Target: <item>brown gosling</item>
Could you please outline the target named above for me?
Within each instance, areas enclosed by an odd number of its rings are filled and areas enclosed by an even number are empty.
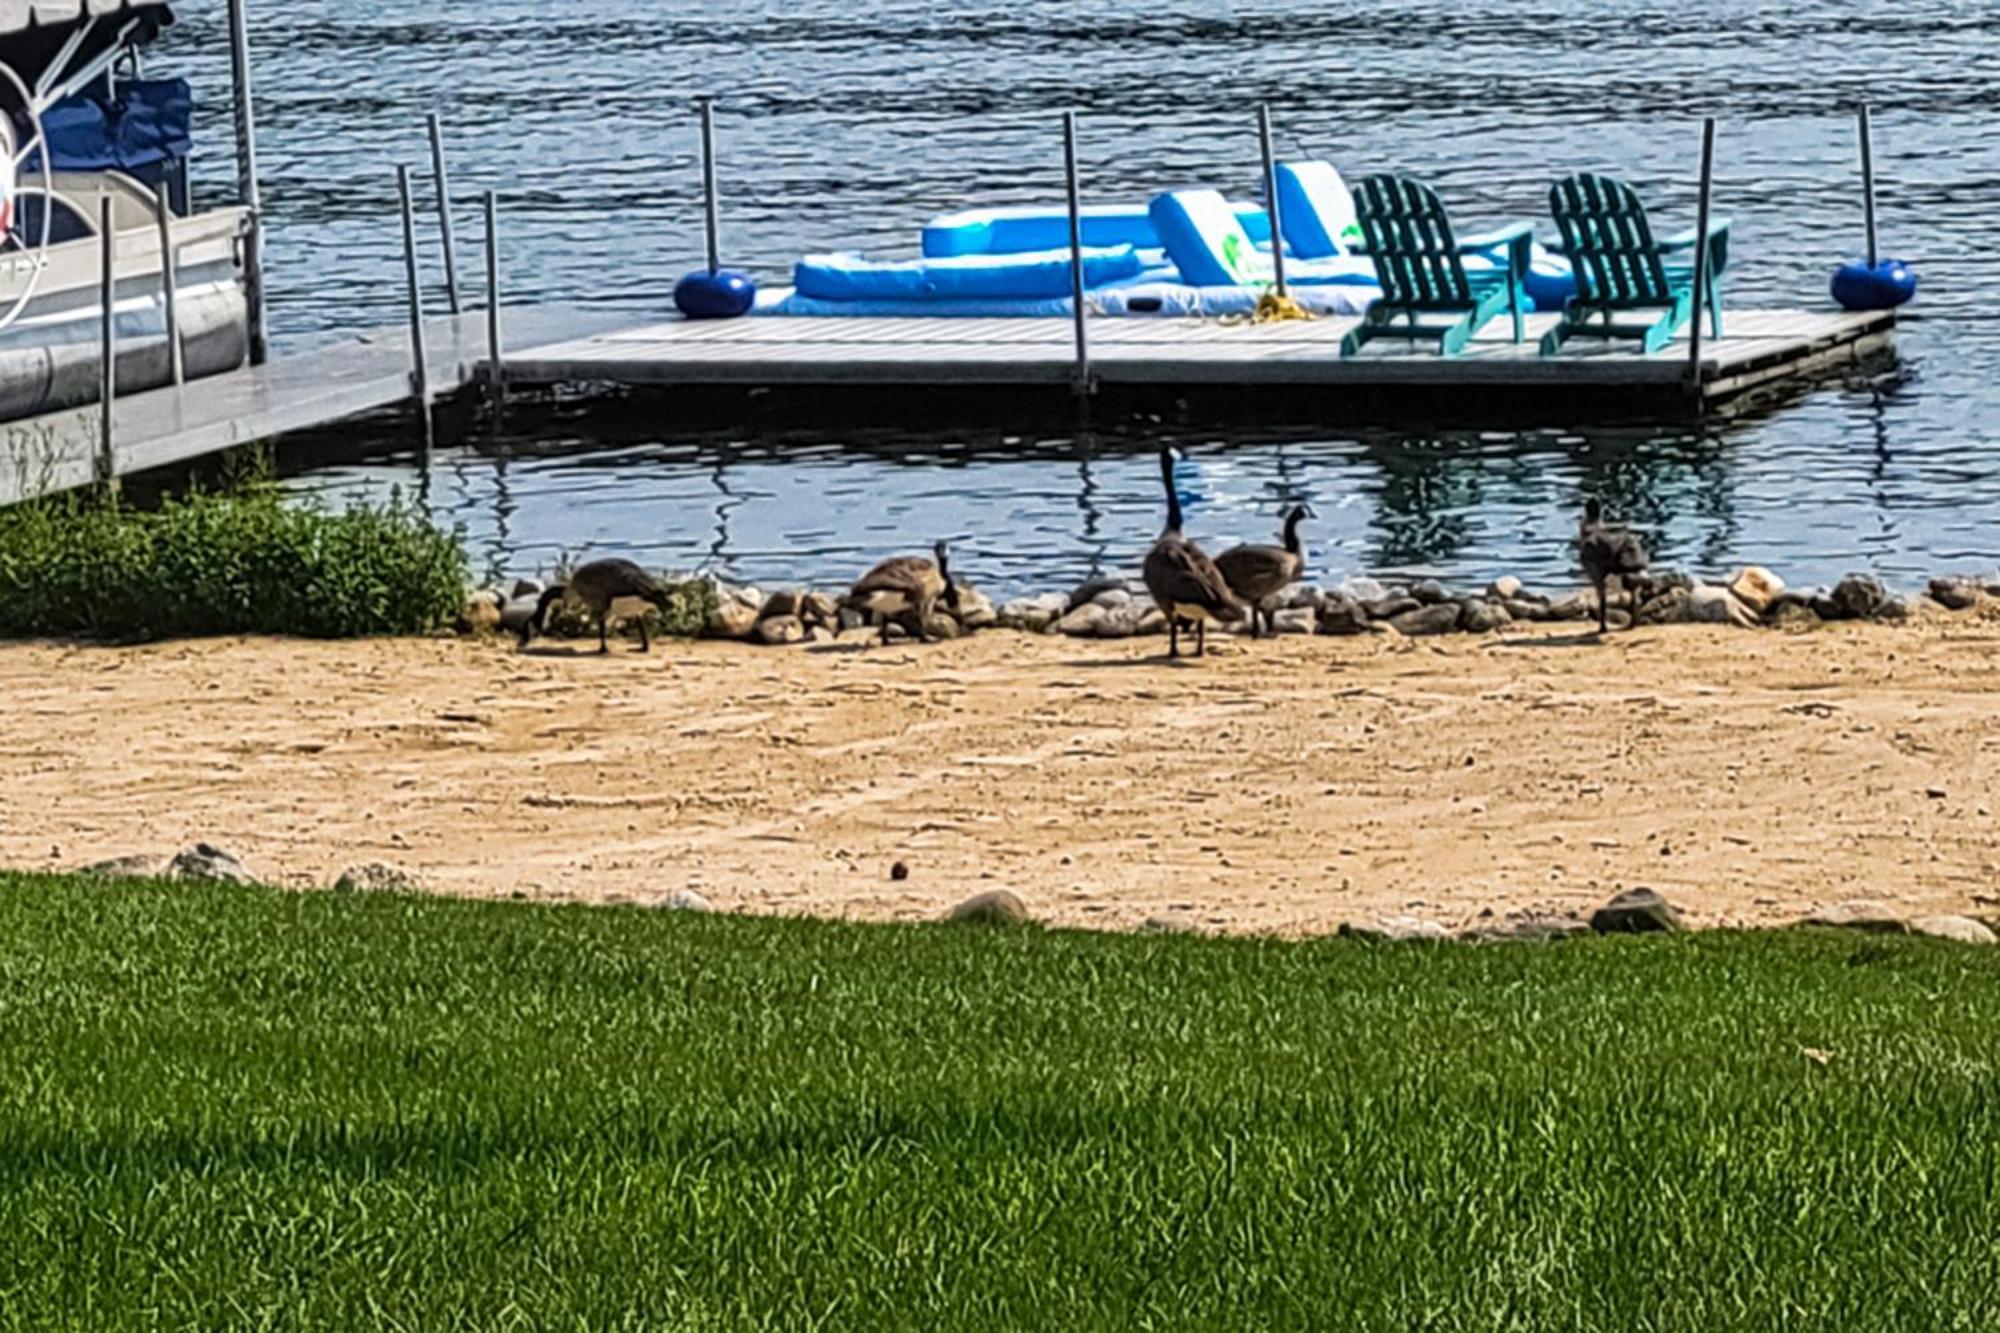
[[[566,584],[553,585],[543,592],[533,615],[522,628],[519,643],[524,649],[537,633],[545,633],[549,609],[567,596],[582,604],[598,622],[601,654],[608,653],[608,627],[615,603],[638,601],[665,610],[669,609],[668,594],[657,580],[633,562],[621,558],[589,562],[573,571]],[[644,615],[637,617],[641,640],[640,653],[650,652],[650,639]]]
[[[1581,565],[1597,594],[1600,635],[1608,631],[1607,585],[1612,576],[1617,576],[1622,589],[1632,595],[1632,624],[1637,624],[1638,601],[1634,586],[1636,578],[1648,569],[1649,557],[1639,538],[1625,527],[1603,522],[1601,503],[1594,497],[1588,500],[1584,518],[1579,528],[1578,548]]]
[[[1143,569],[1146,586],[1168,622],[1170,634],[1169,660],[1180,657],[1178,642],[1182,626],[1192,626],[1196,636],[1198,657],[1205,655],[1205,625],[1211,618],[1222,624],[1241,621],[1246,611],[1215,564],[1195,543],[1182,535],[1183,516],[1174,480],[1174,465],[1179,452],[1170,446],[1161,448],[1161,468],[1168,508],[1166,527],[1145,558]]]
[[[959,608],[959,593],[949,570],[949,547],[942,539],[934,545],[934,561],[916,557],[893,557],[875,566],[859,579],[839,604],[840,611],[854,610],[880,623],[883,641],[887,641],[890,624],[911,622],[920,641],[928,642],[933,638],[934,612],[939,602],[955,613]],[[836,615],[835,633],[839,633],[839,619]]]
[[[1266,602],[1302,577],[1306,562],[1305,550],[1299,536],[1299,525],[1304,518],[1315,516],[1310,507],[1301,505],[1293,508],[1285,517],[1282,546],[1244,543],[1215,557],[1215,563],[1234,594],[1250,608],[1252,638],[1257,637],[1260,615],[1266,633],[1275,635],[1275,615]]]

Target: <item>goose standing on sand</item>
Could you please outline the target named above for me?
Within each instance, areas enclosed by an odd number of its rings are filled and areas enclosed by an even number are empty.
[[[1193,626],[1197,641],[1196,656],[1205,655],[1205,625],[1210,618],[1224,624],[1242,620],[1245,609],[1212,559],[1182,534],[1183,515],[1174,479],[1174,464],[1180,456],[1178,450],[1166,445],[1159,456],[1168,509],[1165,529],[1148,552],[1143,567],[1145,583],[1154,600],[1169,622],[1171,659],[1179,658],[1178,637],[1183,625]]]
[[[1260,614],[1267,633],[1275,634],[1275,614],[1265,603],[1302,577],[1306,560],[1298,529],[1303,518],[1316,517],[1310,506],[1300,505],[1290,510],[1284,521],[1282,545],[1254,544],[1239,545],[1217,556],[1215,562],[1233,594],[1250,608],[1252,638],[1257,636]]]
[[[542,593],[535,612],[521,629],[519,644],[524,649],[537,633],[546,633],[547,616],[554,604],[567,596],[584,605],[598,622],[601,654],[608,653],[608,626],[616,604],[643,603],[665,611],[670,609],[668,594],[655,578],[628,559],[607,559],[588,563],[574,570],[566,583],[549,587]],[[641,640],[640,653],[650,652],[650,639],[643,613],[637,616]]]
[[[934,546],[934,561],[916,557],[897,557],[885,560],[868,571],[839,603],[840,610],[858,610],[872,621],[879,618],[885,643],[890,624],[905,618],[914,618],[916,636],[921,642],[930,640],[929,625],[938,601],[956,613],[960,595],[949,571],[949,550],[946,542],[940,539]],[[838,617],[834,630],[839,633]]]
[[[1607,584],[1614,575],[1618,577],[1621,588],[1632,595],[1632,623],[1636,625],[1638,608],[1634,579],[1648,569],[1649,557],[1639,538],[1624,526],[1604,523],[1600,502],[1594,497],[1588,500],[1578,539],[1579,561],[1597,593],[1600,635],[1608,630]]]

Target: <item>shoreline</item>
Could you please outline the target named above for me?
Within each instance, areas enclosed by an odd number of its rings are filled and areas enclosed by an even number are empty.
[[[2000,756],[2000,607],[1989,601],[1967,613],[1918,612],[1903,624],[1839,623],[1805,633],[1745,634],[1719,626],[1644,627],[1597,642],[1562,625],[1517,626],[1488,635],[1215,638],[1208,662],[1168,665],[1155,639],[1106,642],[996,631],[936,645],[873,646],[859,636],[779,650],[718,641],[662,645],[650,656],[557,643],[523,655],[494,640],[209,640],[120,649],[31,643],[0,646],[0,675],[20,737],[0,758],[12,799],[0,832],[0,863],[55,871],[208,841],[240,854],[256,877],[282,887],[322,888],[353,864],[387,862],[435,893],[649,904],[692,892],[726,912],[929,921],[973,894],[1006,888],[1046,925],[1308,936],[1402,918],[1456,932],[1525,917],[1584,918],[1623,889],[1656,888],[1696,927],[1784,925],[1853,899],[1878,900],[1902,915],[1983,914],[2000,895],[2000,833],[1989,821]]]

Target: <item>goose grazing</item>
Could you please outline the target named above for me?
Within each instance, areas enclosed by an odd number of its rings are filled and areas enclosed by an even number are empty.
[[[630,560],[608,559],[588,563],[572,571],[567,583],[551,586],[542,593],[535,612],[520,632],[520,646],[525,648],[536,633],[545,633],[549,609],[567,596],[582,604],[597,620],[600,638],[600,653],[608,653],[608,626],[616,603],[642,602],[665,611],[669,609],[668,594],[654,578]],[[643,614],[638,619],[642,653],[650,651],[650,639]]]
[[[1649,557],[1638,537],[1622,525],[1607,524],[1603,521],[1601,505],[1595,497],[1587,501],[1585,515],[1579,530],[1578,547],[1581,565],[1597,593],[1600,635],[1608,630],[1607,584],[1612,576],[1617,576],[1623,589],[1631,591],[1633,580],[1648,568]],[[1638,611],[1635,594],[1632,614],[1635,624]]]
[[[1260,614],[1267,633],[1275,634],[1275,614],[1264,603],[1300,578],[1305,568],[1305,552],[1299,536],[1299,525],[1304,518],[1316,516],[1309,506],[1293,507],[1284,520],[1283,545],[1253,544],[1239,545],[1217,556],[1214,561],[1232,592],[1250,608],[1252,636],[1256,637]]]
[[[1168,509],[1165,529],[1146,555],[1143,570],[1146,586],[1168,622],[1170,633],[1170,659],[1179,658],[1178,636],[1184,624],[1193,626],[1197,640],[1196,656],[1205,655],[1205,625],[1209,619],[1231,624],[1243,618],[1244,608],[1213,560],[1182,534],[1183,514],[1174,481],[1174,465],[1180,453],[1170,446],[1161,448],[1161,468]]]
[[[868,571],[839,603],[840,609],[860,611],[872,621],[879,619],[885,643],[890,623],[914,619],[916,636],[922,641],[930,641],[929,626],[938,601],[955,613],[959,604],[958,589],[949,572],[949,550],[946,542],[940,539],[934,546],[934,561],[916,557],[896,557],[883,561]]]

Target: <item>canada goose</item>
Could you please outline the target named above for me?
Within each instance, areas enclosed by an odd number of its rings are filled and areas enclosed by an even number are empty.
[[[1146,586],[1168,621],[1170,633],[1170,659],[1179,657],[1178,636],[1183,624],[1192,624],[1197,638],[1196,656],[1205,655],[1205,623],[1212,618],[1225,624],[1241,620],[1245,611],[1215,563],[1195,543],[1182,536],[1182,512],[1174,480],[1174,463],[1180,454],[1169,445],[1160,451],[1161,469],[1168,507],[1166,527],[1146,556],[1143,569]]]
[[[916,557],[895,557],[879,563],[858,580],[839,604],[839,610],[858,610],[872,621],[879,618],[885,642],[890,624],[913,619],[917,638],[928,642],[935,605],[941,600],[947,608],[956,611],[959,605],[958,589],[949,572],[949,550],[946,542],[940,539],[934,546],[934,561]]]
[[[1588,500],[1578,539],[1580,562],[1597,593],[1600,635],[1608,629],[1607,583],[1613,575],[1618,576],[1621,588],[1631,593],[1634,577],[1648,569],[1649,557],[1638,537],[1623,526],[1604,523],[1600,502],[1594,497]],[[1637,596],[1633,594],[1633,623],[1637,620]]]
[[[1249,607],[1253,638],[1257,633],[1260,614],[1267,632],[1275,633],[1275,615],[1264,603],[1300,578],[1305,566],[1305,552],[1297,531],[1303,518],[1317,517],[1308,505],[1293,508],[1285,517],[1282,547],[1263,544],[1240,545],[1218,555],[1214,560],[1232,592]]]
[[[525,648],[536,633],[545,632],[548,612],[555,603],[568,595],[583,605],[596,617],[600,634],[600,653],[608,653],[608,627],[614,603],[625,601],[642,601],[666,611],[669,607],[668,594],[653,577],[629,560],[609,559],[587,563],[572,572],[567,583],[551,586],[542,593],[535,612],[521,630],[520,645]],[[650,638],[643,615],[638,619],[642,653],[650,651]]]

